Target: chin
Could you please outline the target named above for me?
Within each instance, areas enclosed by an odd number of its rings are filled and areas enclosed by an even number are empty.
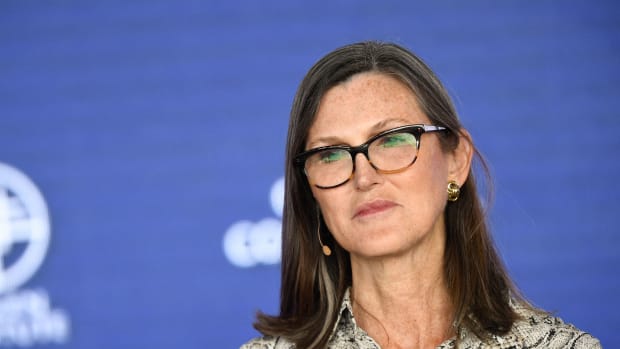
[[[404,247],[404,242],[400,241],[373,241],[373,242],[364,244],[363,246],[358,245],[351,249],[347,249],[350,253],[366,258],[374,258],[394,256],[404,253],[403,245]]]

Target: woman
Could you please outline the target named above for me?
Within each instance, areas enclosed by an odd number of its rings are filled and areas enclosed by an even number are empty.
[[[462,127],[447,93],[430,69],[415,55],[394,44],[366,42],[342,47],[327,55],[313,66],[299,87],[292,109],[287,144],[285,202],[284,208],[281,303],[279,316],[259,315],[255,327],[265,336],[246,343],[242,348],[466,348],[599,348],[600,344],[591,336],[530,306],[514,288],[494,248],[477,192],[471,166],[474,157],[481,160],[468,132]]]

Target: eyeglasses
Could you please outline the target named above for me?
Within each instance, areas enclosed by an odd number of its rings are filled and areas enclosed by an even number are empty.
[[[402,126],[384,131],[372,137],[365,143],[355,147],[347,146],[327,146],[310,149],[295,156],[294,161],[298,166],[302,166],[310,184],[322,189],[334,188],[344,184],[352,178],[355,171],[355,156],[359,153],[364,154],[373,168],[380,173],[389,174],[403,171],[415,162],[420,145],[421,134],[428,132],[446,131],[446,127],[418,124]]]

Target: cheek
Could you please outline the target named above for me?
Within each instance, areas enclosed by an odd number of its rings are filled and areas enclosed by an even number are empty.
[[[431,153],[427,156],[423,158],[421,163],[414,165],[419,165],[420,175],[425,178],[425,182],[429,185],[436,191],[440,188],[445,189],[449,180],[448,177],[448,163],[450,159],[448,155],[443,153],[440,149],[440,145],[436,144]]]
[[[400,181],[402,192],[408,193],[406,200],[420,211],[435,211],[445,206],[445,201],[447,197],[448,170],[446,160],[441,154],[432,154],[432,156],[428,156],[418,163],[414,163],[415,170],[410,172],[408,177]]]
[[[343,226],[345,217],[348,217],[346,213],[346,204],[341,195],[337,195],[338,189],[330,189],[329,192],[324,192],[320,190],[313,190],[313,194],[319,205],[323,219],[332,233],[336,233],[341,230],[338,228]]]

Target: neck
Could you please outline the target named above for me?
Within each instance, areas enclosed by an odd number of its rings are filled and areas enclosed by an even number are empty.
[[[443,244],[434,244],[437,248],[426,248],[419,252],[411,251],[403,255],[368,259],[351,255],[352,274],[353,284],[351,292],[355,317],[358,325],[368,332],[383,348],[416,348],[435,347],[453,335],[452,323],[454,309],[446,286],[443,268]]]

